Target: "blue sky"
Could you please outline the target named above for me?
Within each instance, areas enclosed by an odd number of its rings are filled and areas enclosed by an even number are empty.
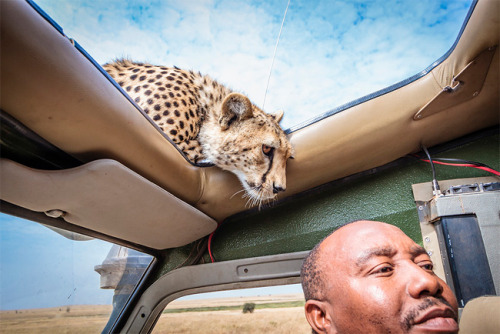
[[[99,240],[81,241],[76,242],[65,238],[53,231],[36,223],[0,213],[0,310],[51,307],[56,307],[66,305],[91,304],[112,304],[113,290],[100,289],[100,275],[94,271],[94,266],[102,263],[111,248],[111,244]]]
[[[423,70],[447,51],[455,40],[472,0],[433,0],[313,1],[291,0],[277,51],[264,109],[271,112],[281,108],[286,112],[282,126],[288,128],[343,104],[407,78]],[[135,60],[196,70],[209,75],[236,90],[247,94],[256,105],[262,106],[273,55],[287,0],[258,1],[238,0],[137,1],[40,0],[36,2],[63,27],[67,35],[74,38],[101,64],[123,57]]]
[[[472,0],[336,1],[291,1],[288,10],[270,79],[265,106],[266,111],[283,109],[286,114],[281,126],[288,128],[341,105],[407,78],[423,70],[446,52],[454,43]],[[67,35],[75,39],[101,64],[123,57],[135,60],[196,70],[209,75],[235,90],[247,94],[254,103],[262,107],[277,37],[288,0],[256,1],[231,0],[145,1],[101,0],[37,0],[37,4],[49,14],[64,30]],[[46,307],[73,304],[98,304],[111,302],[112,291],[98,290],[99,276],[92,268],[101,263],[111,246],[100,241],[72,242],[45,228],[23,223],[16,218],[0,214],[0,309]],[[49,296],[45,290],[55,293]]]

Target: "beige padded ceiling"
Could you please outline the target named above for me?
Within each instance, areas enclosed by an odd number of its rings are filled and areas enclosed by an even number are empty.
[[[215,167],[202,168],[191,165],[144,114],[138,111],[104,75],[74,47],[70,41],[47,22],[24,1],[2,2],[1,19],[1,108],[56,146],[86,162],[102,159],[113,159],[219,222],[228,216],[247,209],[246,201],[239,196],[232,196],[242,188],[236,177]],[[419,119],[413,117],[448,86],[453,85],[453,78],[484,51],[499,44],[499,0],[479,0],[459,43],[449,57],[425,76],[405,86],[312,124],[292,133],[290,137],[296,151],[295,160],[289,161],[287,169],[287,191],[279,196],[282,198],[361,171],[385,164],[409,153],[419,150],[421,144],[432,146],[499,123],[499,50],[495,48],[479,93],[469,99],[457,99],[444,109]],[[117,233],[120,227],[111,222],[107,233]]]
[[[198,239],[212,232],[218,226],[215,221],[191,206],[117,162],[109,159],[97,160],[72,169],[43,171],[29,168],[5,159],[0,159],[0,182],[2,186],[1,195],[2,199],[10,203],[52,216],[60,217],[70,223],[125,240],[132,240],[136,243],[155,249],[163,249],[181,246]]]

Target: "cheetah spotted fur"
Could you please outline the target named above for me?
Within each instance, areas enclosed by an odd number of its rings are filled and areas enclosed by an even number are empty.
[[[205,75],[176,68],[134,62],[127,60],[119,60],[102,66],[108,73],[169,137],[192,163],[209,162],[236,175],[244,187],[251,206],[275,198],[277,193],[286,189],[286,161],[293,156],[293,149],[289,140],[279,125],[283,112],[268,114],[250,102],[247,97],[232,90]]]

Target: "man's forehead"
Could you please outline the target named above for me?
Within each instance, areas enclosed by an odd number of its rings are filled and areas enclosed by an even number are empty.
[[[376,255],[394,255],[397,249],[412,253],[419,253],[423,250],[411,239],[398,228],[389,224],[377,222],[362,221],[347,225],[342,227],[325,240],[325,243],[322,248],[329,254],[329,258],[333,260],[332,256],[340,261],[348,260],[357,261],[358,258],[368,256],[369,254]]]

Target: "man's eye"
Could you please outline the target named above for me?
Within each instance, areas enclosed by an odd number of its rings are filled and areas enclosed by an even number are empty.
[[[433,272],[433,264],[431,263],[424,263],[420,265],[420,267],[427,271]]]
[[[393,267],[389,265],[384,265],[377,268],[374,269],[376,270],[373,270],[372,274],[389,274],[393,272]]]

